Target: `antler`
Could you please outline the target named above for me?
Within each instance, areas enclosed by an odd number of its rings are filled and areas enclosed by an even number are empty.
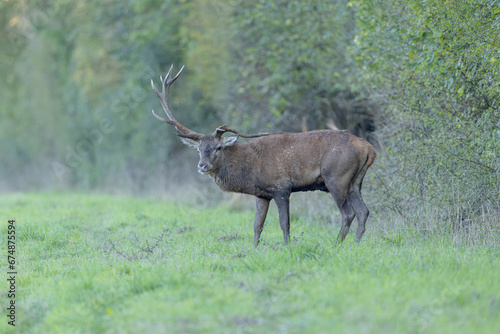
[[[162,92],[160,93],[155,86],[153,80],[151,80],[151,85],[153,90],[159,98],[163,108],[169,119],[164,118],[159,116],[152,110],[153,115],[159,120],[165,123],[175,126],[178,132],[177,135],[187,138],[199,139],[203,135],[195,132],[191,130],[184,126],[176,120],[171,111],[169,107],[168,100],[168,93],[169,89],[172,84],[179,76],[185,67],[183,65],[175,77],[172,77],[173,64],[169,70],[165,78],[160,77],[162,84]]]
[[[227,128],[228,127],[224,124],[216,129],[213,135],[214,137],[219,138],[226,132],[231,132],[243,138],[254,138],[262,136],[266,136],[270,133],[247,134],[243,134],[233,129]]]

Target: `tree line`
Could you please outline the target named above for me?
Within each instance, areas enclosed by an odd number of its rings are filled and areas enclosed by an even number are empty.
[[[216,126],[226,123],[243,131],[300,131],[304,126],[309,129],[326,128],[328,123],[350,130],[374,143],[379,149],[375,187],[385,200],[381,207],[408,212],[422,204],[456,207],[465,215],[479,215],[485,207],[499,209],[500,116],[498,111],[500,86],[500,8],[496,0],[418,0],[247,1],[239,0],[188,1],[184,0],[95,1],[4,1],[0,3],[0,114],[0,165],[3,189],[75,188],[80,189],[105,189],[120,186],[143,191],[163,180],[182,148],[172,132],[151,116],[150,109],[160,110],[150,86],[150,78],[157,80],[174,63],[175,70],[186,64],[186,70],[171,91],[172,108],[179,121],[200,132],[211,133]]]

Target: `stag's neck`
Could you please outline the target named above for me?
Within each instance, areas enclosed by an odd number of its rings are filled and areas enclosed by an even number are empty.
[[[255,173],[252,169],[256,167],[249,162],[255,160],[251,157],[257,153],[246,143],[239,143],[225,149],[224,155],[220,167],[216,170],[212,176],[215,182],[222,191],[245,193],[246,194],[255,195],[255,180],[253,180]]]

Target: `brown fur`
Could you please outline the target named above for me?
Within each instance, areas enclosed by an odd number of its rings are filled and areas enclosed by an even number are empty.
[[[330,193],[342,213],[342,226],[338,239],[343,242],[354,216],[358,216],[357,240],[361,240],[369,212],[361,197],[362,181],[367,169],[373,164],[376,154],[373,146],[365,140],[354,135],[348,131],[328,130],[318,130],[301,133],[280,133],[272,134],[242,143],[235,143],[225,147],[222,143],[223,138],[219,139],[211,135],[203,137],[199,142],[200,161],[199,168],[208,168],[204,173],[210,175],[221,190],[249,194],[257,197],[257,209],[254,225],[255,236],[254,243],[258,244],[270,201],[274,199],[279,209],[280,223],[286,243],[289,237],[289,197],[292,192],[320,190]]]
[[[271,198],[275,200],[279,211],[279,219],[285,242],[289,240],[289,197],[292,192],[320,190],[331,194],[342,215],[342,225],[337,241],[342,242],[349,231],[350,224],[356,215],[358,220],[357,238],[359,242],[365,230],[365,225],[369,212],[361,196],[362,181],[367,170],[374,162],[376,155],[373,145],[345,130],[321,130],[298,133],[286,133],[245,135],[224,125],[220,127],[211,135],[199,134],[185,127],[176,120],[169,108],[168,99],[168,90],[172,83],[178,78],[184,67],[172,78],[172,66],[164,79],[160,77],[162,84],[162,91],[158,92],[152,80],[152,88],[160,100],[168,119],[160,117],[153,110],[153,115],[161,121],[176,127],[180,138],[186,145],[198,149],[200,156],[198,168],[201,173],[211,175],[221,190],[256,195],[256,213],[254,223],[254,244],[258,245]],[[259,138],[243,143],[236,143],[238,136],[249,138]],[[238,135],[230,137],[221,137],[227,131]]]

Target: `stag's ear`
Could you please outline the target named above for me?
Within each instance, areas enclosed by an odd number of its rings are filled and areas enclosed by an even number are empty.
[[[193,148],[197,149],[199,146],[201,141],[189,138],[181,137],[180,136],[181,141],[186,145],[192,148]]]
[[[222,143],[224,147],[226,147],[231,146],[235,144],[238,138],[238,136],[230,136],[222,138]]]

